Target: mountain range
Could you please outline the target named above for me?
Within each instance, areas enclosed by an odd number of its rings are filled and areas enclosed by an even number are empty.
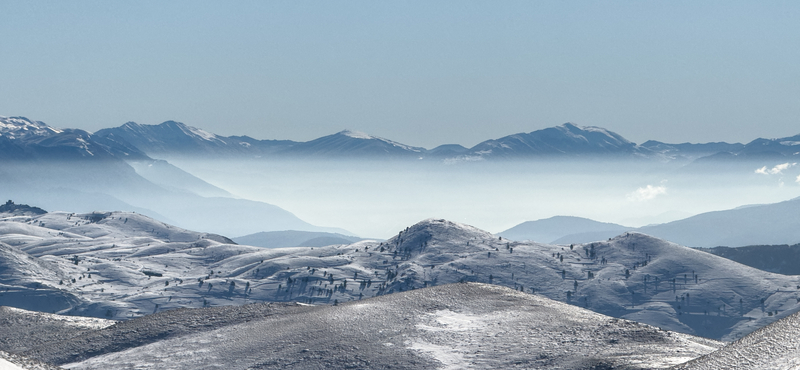
[[[92,134],[81,130],[53,128],[40,121],[33,121],[23,117],[0,117],[0,158],[18,158],[111,157],[133,160],[149,159],[149,156],[164,157],[269,158],[398,158],[461,161],[487,160],[581,158],[587,160],[599,158],[612,159],[649,159],[663,161],[689,162],[703,158],[716,161],[735,162],[759,160],[779,161],[794,158],[799,155],[800,135],[774,139],[758,138],[746,144],[720,142],[695,144],[691,143],[670,144],[651,140],[638,145],[605,128],[567,123],[554,127],[487,140],[469,148],[454,144],[445,144],[432,149],[416,147],[355,131],[346,130],[306,142],[286,140],[261,140],[246,136],[221,136],[175,121],[169,121],[156,125],[150,125],[128,122],[118,127],[101,129]]]
[[[126,140],[112,133],[101,135],[89,133],[81,130],[57,129],[40,122],[21,117],[0,117],[0,187],[4,197],[38,205],[49,210],[67,209],[82,212],[89,212],[97,210],[124,209],[147,214],[163,221],[229,235],[242,235],[265,231],[294,230],[349,233],[341,229],[320,227],[307,223],[284,209],[267,203],[235,198],[226,191],[210,184],[178,168],[166,161],[153,159]],[[214,136],[198,130],[185,129],[193,135]],[[222,223],[217,220],[222,216],[229,221]]]
[[[769,159],[781,160],[798,156],[796,144],[800,144],[800,135],[778,139],[757,139],[747,144],[718,142],[697,144],[688,143],[670,144],[651,140],[639,145],[628,140],[618,134],[600,127],[580,126],[570,123],[526,133],[521,133],[484,141],[471,148],[466,148],[456,144],[445,144],[432,149],[410,146],[390,140],[354,131],[346,130],[306,142],[298,142],[286,140],[258,140],[245,136],[220,136],[175,121],[168,121],[158,125],[144,125],[130,122],[118,127],[99,130],[94,134],[103,137],[114,137],[122,139],[146,153],[159,156],[206,156],[221,157],[242,156],[252,158],[377,158],[444,159],[465,161],[546,158],[562,158],[651,159],[663,161],[689,161],[722,153],[729,153],[731,160]]]
[[[794,244],[800,241],[800,221],[797,217],[797,210],[800,205],[800,197],[787,201],[771,204],[745,206],[727,210],[708,212],[671,222],[635,228],[611,223],[604,223],[584,218],[559,216],[541,220],[525,222],[497,234],[513,240],[532,240],[540,242],[561,244],[584,243],[609,239],[626,231],[642,233],[692,247],[709,248],[721,246],[736,247],[760,245]]]
[[[174,121],[165,122],[159,125],[142,125],[130,122],[119,127],[100,130],[94,134],[79,130],[60,129],[22,117],[0,117],[0,181],[6,197],[38,204],[46,209],[67,209],[85,213],[95,210],[123,209],[140,212],[180,226],[234,236],[269,231],[291,230],[351,234],[347,231],[310,225],[287,211],[270,204],[241,199],[188,173],[166,161],[154,159],[149,156],[175,156],[235,158],[406,158],[451,161],[540,158],[581,158],[587,160],[618,158],[683,162],[692,161],[684,168],[699,168],[710,165],[719,168],[744,161],[752,174],[753,159],[777,162],[790,160],[795,155],[800,136],[777,139],[758,139],[746,144],[711,143],[703,144],[669,144],[653,141],[638,145],[613,132],[597,127],[581,127],[568,123],[556,127],[485,141],[471,148],[447,144],[428,150],[348,130],[307,142],[280,140],[258,140],[243,136],[224,137]],[[693,247],[703,247],[795,243],[799,241],[790,204],[709,213],[665,224],[649,226],[635,230]],[[572,231],[557,232],[552,224],[544,227],[559,238],[510,230],[500,234],[513,239],[563,243],[606,239],[629,227],[608,224],[590,228],[579,225],[565,226]],[[224,223],[216,222],[220,216],[229,220]]]

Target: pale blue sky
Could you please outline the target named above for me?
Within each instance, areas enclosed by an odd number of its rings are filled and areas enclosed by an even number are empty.
[[[667,142],[736,141],[800,134],[800,2],[792,1],[410,1],[230,1],[32,1],[0,1],[0,115],[21,115],[57,126],[95,130],[131,121],[153,124],[172,119],[224,135],[246,134],[257,138],[307,140],[349,128],[424,147],[453,142],[471,146],[482,140],[572,122],[609,128],[638,143],[651,138]]]

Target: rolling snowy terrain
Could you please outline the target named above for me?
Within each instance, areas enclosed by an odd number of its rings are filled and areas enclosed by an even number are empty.
[[[396,369],[486,369],[509,368],[608,369],[616,368],[635,369],[665,368],[708,353],[722,346],[720,342],[662,330],[648,325],[609,317],[542,297],[488,284],[465,283],[437,286],[331,306],[314,306],[291,303],[265,303],[240,306],[173,310],[118,323],[114,325],[83,332],[71,338],[44,343],[22,352],[26,357],[75,369],[109,369],[159,368],[182,369],[317,369],[321,368]]]
[[[114,319],[129,319],[173,308],[233,305],[265,301],[334,304],[443,284],[468,281],[489,283],[538,294],[611,316],[630,319],[667,329],[716,339],[733,340],[800,309],[800,277],[767,273],[726,259],[641,234],[627,233],[607,241],[573,246],[512,242],[467,225],[432,218],[407,228],[386,242],[362,241],[347,245],[268,249],[233,244],[231,240],[217,235],[187,231],[137,214],[121,212],[77,214],[55,212],[36,216],[10,216],[0,220],[0,243],[4,266],[0,278],[0,304],[35,310]]]

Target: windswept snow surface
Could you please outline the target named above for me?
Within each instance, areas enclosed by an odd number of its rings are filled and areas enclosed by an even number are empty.
[[[327,368],[460,369],[547,368],[556,369],[616,368],[641,369],[664,368],[712,351],[720,346],[719,342],[661,330],[651,326],[613,318],[545,298],[491,285],[470,283],[447,285],[401,293],[333,306],[311,306],[199,333],[176,337],[63,365],[71,369],[129,369],[152,368],[188,369],[316,369]],[[203,310],[183,312],[184,316],[203,315]],[[144,326],[149,318],[139,320]]]
[[[17,353],[45,344],[43,343],[64,341],[84,333],[101,329],[113,325],[116,321],[94,318],[59,315],[8,307],[0,307],[0,350]]]
[[[800,314],[795,313],[756,331],[732,343],[717,351],[682,365],[674,367],[675,369],[686,370],[713,370],[720,369],[757,370],[762,369],[783,370],[796,369],[800,368]]]
[[[62,368],[30,359],[26,357],[10,353],[4,351],[0,351],[0,370],[57,370]]]
[[[223,237],[184,230],[132,213],[115,212],[86,214],[51,213],[34,217],[10,217],[0,221],[0,240],[20,267],[0,279],[0,304],[59,313],[121,319],[136,317],[172,308],[235,305],[261,301],[333,304],[437,285],[469,281],[490,283],[544,296],[615,317],[631,319],[666,329],[716,339],[733,340],[800,309],[800,276],[786,276],[765,272],[716,256],[637,233],[627,233],[606,241],[580,245],[550,245],[509,241],[473,227],[444,220],[429,219],[407,228],[385,242],[362,241],[347,245],[268,249],[238,245]],[[27,301],[35,296],[42,297],[35,307]],[[59,305],[47,306],[45,298],[54,299]]]

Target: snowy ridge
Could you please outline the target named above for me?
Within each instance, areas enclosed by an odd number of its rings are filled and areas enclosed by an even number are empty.
[[[115,158],[119,159],[136,158],[148,158],[142,152],[126,143],[109,138],[95,137],[86,131],[75,129],[57,129],[38,121],[33,121],[23,117],[0,117],[0,158],[18,160],[40,160],[91,159],[95,160]]]
[[[346,129],[338,133],[352,138],[359,139],[369,140],[374,139],[376,138],[372,136],[362,132],[356,131],[354,131]]]
[[[184,125],[183,124],[180,128],[189,135],[193,135],[207,141],[214,141],[225,142],[220,139],[216,135],[195,127]]]
[[[151,154],[160,154],[195,155],[199,154],[216,155],[235,155],[260,156],[291,145],[291,141],[256,140],[246,136],[236,137],[223,137],[180,122],[167,121],[157,125],[148,125],[129,122],[117,127],[98,130],[95,135],[102,137],[118,137],[132,144],[141,150]]]
[[[471,226],[432,218],[410,226],[385,242],[362,241],[347,245],[268,249],[237,245],[223,237],[184,230],[127,212],[82,214],[53,213],[29,218],[10,218],[1,222],[0,240],[35,258],[55,265],[67,278],[62,286],[54,277],[41,277],[47,287],[82,299],[58,312],[117,319],[135,317],[171,308],[234,305],[260,301],[297,302],[313,304],[333,304],[439,285],[469,281],[496,284],[576,305],[610,316],[631,319],[670,330],[731,341],[800,309],[800,277],[767,273],[706,253],[697,251],[642,234],[627,233],[607,241],[571,246],[509,241]]]
[[[45,123],[38,121],[32,121],[24,117],[8,117],[0,116],[0,137],[4,136],[10,139],[22,139],[34,136],[47,136],[54,134],[60,133],[63,131],[47,125]]]
[[[414,152],[422,152],[425,150],[422,148],[414,147],[410,146],[397,142],[383,138],[370,135],[359,131],[343,130],[339,134],[352,138],[366,140],[378,140],[402,149]]]

